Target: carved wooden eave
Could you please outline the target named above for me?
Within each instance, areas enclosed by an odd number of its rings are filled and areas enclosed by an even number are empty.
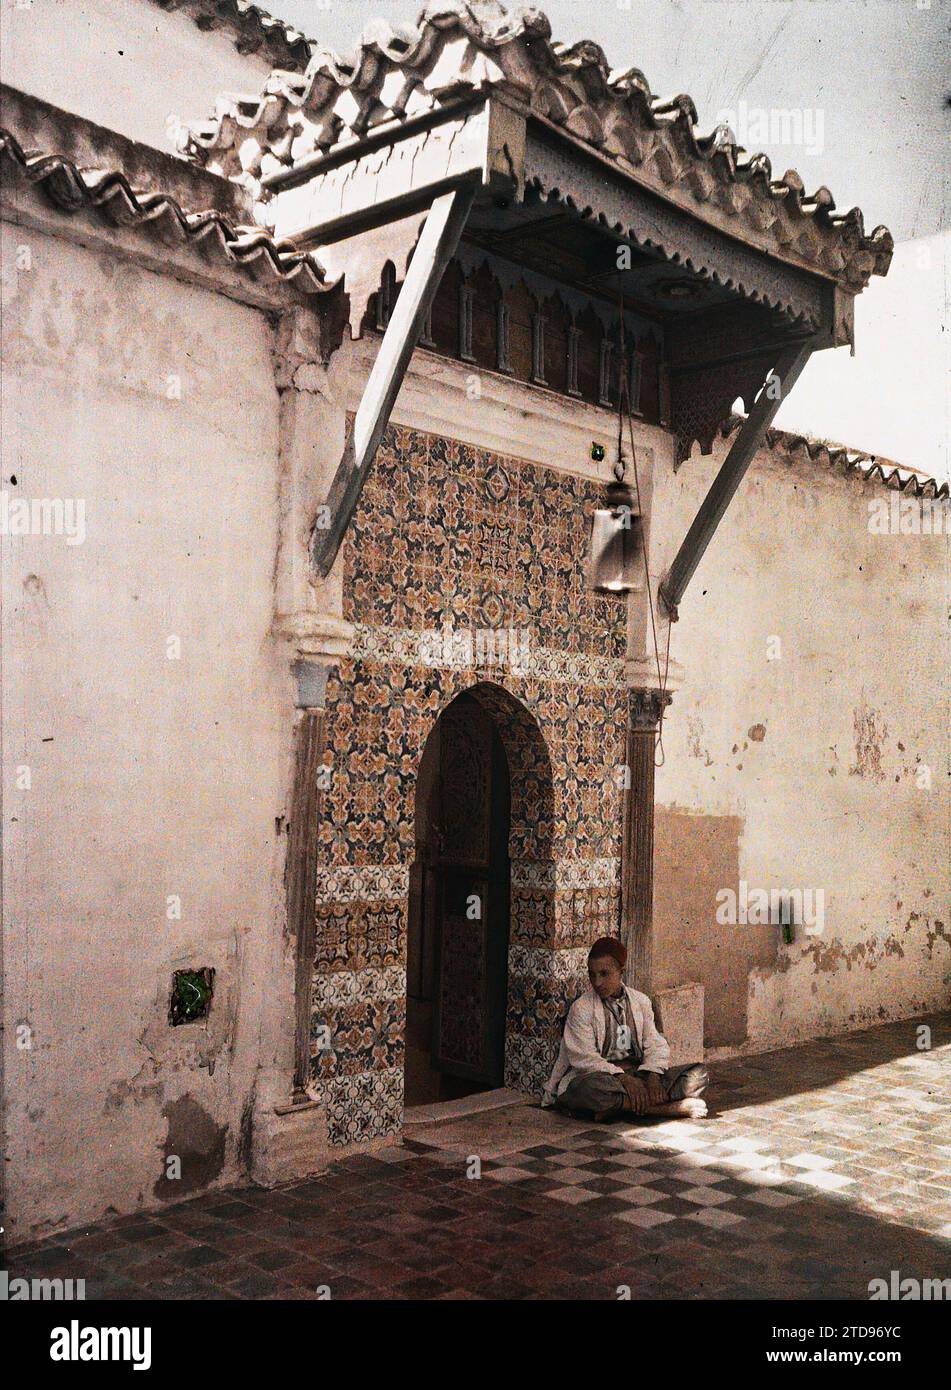
[[[694,441],[707,453],[738,396],[748,405],[751,424],[737,443],[717,496],[713,529],[780,402],[763,392],[767,381],[788,392],[812,351],[853,342],[853,299],[872,273],[886,273],[893,243],[884,227],[866,237],[860,212],[834,217],[834,201],[824,188],[808,199],[795,173],[774,181],[765,156],[746,161],[723,129],[700,138],[689,98],[659,103],[636,69],[613,75],[597,45],[553,46],[547,20],[536,11],[510,16],[493,0],[442,0],[427,7],[415,28],[370,27],[351,62],[318,51],[303,75],[274,72],[259,99],[223,101],[211,122],[191,129],[185,149],[193,159],[245,186],[273,238],[315,250],[330,274],[342,274],[351,299],[351,331],[361,333],[369,300],[391,275],[413,291],[414,312],[390,315],[381,355],[392,377],[374,382],[373,423],[357,414],[358,457],[343,462],[332,495],[353,500],[438,285],[460,239],[659,323],[666,397],[664,415],[676,435],[678,460],[686,459]],[[427,270],[418,265],[417,236],[426,237],[427,209],[440,205],[447,235],[428,238],[439,250]],[[325,572],[349,518],[333,514],[330,536],[317,540],[318,572]],[[700,554],[678,558],[677,574],[688,577]],[[677,583],[664,591],[675,610]]]
[[[860,209],[840,214],[827,187],[808,194],[795,170],[775,179],[768,157],[740,149],[727,126],[699,135],[695,106],[687,95],[665,100],[654,95],[643,73],[633,67],[612,71],[600,46],[584,40],[571,46],[552,42],[549,21],[538,9],[524,9],[510,15],[497,0],[430,0],[414,25],[371,21],[352,55],[343,58],[317,46],[304,74],[275,70],[261,92],[250,97],[222,97],[211,119],[193,125],[185,144],[190,157],[253,188],[275,170],[289,169],[309,157],[399,126],[462,98],[491,91],[637,178],[643,187],[675,202],[699,218],[769,252],[833,278],[854,293],[866,284],[870,275],[886,273],[894,244],[885,227],[866,234]]]
[[[242,146],[245,169],[236,175],[256,199],[257,215],[279,241],[288,238],[317,250],[330,275],[344,271],[353,249],[334,254],[327,248],[425,208],[427,197],[469,175],[478,188],[464,237],[527,266],[551,266],[544,230],[560,215],[559,238],[583,235],[584,283],[610,299],[621,291],[631,312],[645,310],[664,323],[669,344],[670,420],[682,460],[696,441],[706,453],[738,396],[749,405],[764,378],[771,349],[808,337],[814,349],[853,343],[853,290],[803,253],[803,234],[778,248],[772,222],[758,230],[710,203],[700,212],[692,203],[691,181],[665,187],[535,111],[504,83],[456,96],[323,150],[310,148],[289,166]],[[353,271],[347,278],[354,332],[365,316],[367,295],[378,289],[387,245],[400,280],[413,240],[379,236],[379,270],[369,268],[364,246],[357,286]],[[224,172],[234,163],[218,150],[205,161]],[[618,273],[618,248],[624,246],[634,264]]]

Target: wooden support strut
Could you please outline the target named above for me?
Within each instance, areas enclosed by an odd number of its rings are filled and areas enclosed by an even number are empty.
[[[658,597],[670,621],[676,621],[678,614],[678,607],[688,584],[741,482],[770,424],[801,373],[813,350],[812,343],[793,344],[781,351],[775,367],[767,375],[766,381],[732,445],[676,555],[671,567],[659,586]],[[771,383],[778,380],[778,390],[770,390]]]
[[[330,524],[313,529],[311,555],[316,575],[323,580],[331,570],[358,503],[365,479],[388,420],[416,342],[445,270],[456,249],[476,192],[475,179],[469,179],[434,199],[395,304],[375,362],[360,401],[353,428],[324,503]]]

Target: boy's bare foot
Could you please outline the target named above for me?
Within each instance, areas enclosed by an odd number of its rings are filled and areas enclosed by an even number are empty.
[[[672,1118],[676,1117],[703,1118],[708,1114],[706,1102],[700,1097],[688,1097],[648,1108],[647,1114]]]

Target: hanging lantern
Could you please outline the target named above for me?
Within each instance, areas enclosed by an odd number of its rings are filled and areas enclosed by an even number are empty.
[[[641,519],[633,491],[627,482],[623,444],[625,417],[628,430],[635,483],[637,479],[637,463],[633,435],[631,401],[631,382],[628,376],[623,299],[618,283],[618,388],[617,455],[613,470],[613,479],[605,488],[602,507],[596,509],[593,515],[590,545],[590,577],[594,591],[613,594],[637,591],[644,587],[644,561]],[[593,444],[591,457],[596,462],[604,460],[604,446]]]
[[[633,492],[624,480],[623,475],[611,482],[605,489],[603,506],[594,511],[590,547],[590,572],[592,587],[597,592],[624,593],[643,589],[643,572],[641,519],[636,510]]]

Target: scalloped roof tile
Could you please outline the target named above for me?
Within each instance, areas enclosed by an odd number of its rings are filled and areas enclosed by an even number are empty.
[[[18,177],[39,188],[54,206],[68,214],[90,209],[115,226],[142,228],[160,239],[172,235],[185,244],[218,254],[255,278],[265,273],[308,295],[326,293],[336,282],[327,282],[321,265],[314,255],[288,243],[278,243],[262,228],[240,226],[217,210],[189,212],[168,192],[135,190],[121,171],[81,168],[65,155],[24,149],[10,129],[0,126],[0,173],[9,168]]]
[[[165,11],[185,11],[200,29],[207,31],[225,28],[230,31],[236,48],[241,53],[260,53],[274,66],[299,71],[306,67],[311,55],[312,45],[305,35],[293,26],[273,16],[248,0],[152,0]]]
[[[940,500],[950,498],[951,490],[947,481],[939,484],[933,476],[921,470],[902,465],[886,457],[872,454],[845,445],[782,429],[770,427],[766,432],[762,447],[790,458],[801,457],[816,465],[857,473],[867,482],[879,483],[887,488],[910,496]],[[745,417],[733,414],[722,423],[719,434],[727,440],[743,425]]]
[[[370,129],[418,115],[464,93],[497,86],[535,113],[598,149],[651,187],[677,187],[688,194],[700,219],[708,202],[723,210],[761,236],[766,233],[777,254],[801,257],[854,292],[864,287],[872,274],[887,274],[894,240],[884,225],[867,234],[860,208],[838,213],[831,193],[823,186],[809,195],[794,169],[775,179],[768,156],[744,152],[727,126],[698,134],[696,107],[686,94],[660,100],[639,68],[612,70],[602,49],[590,40],[567,45],[552,41],[549,19],[537,8],[508,13],[496,0],[431,0],[414,24],[394,26],[381,19],[370,22],[353,54],[344,57],[316,45],[305,73],[273,72],[258,96],[221,98],[211,119],[191,125],[181,147],[193,160],[258,192],[261,176],[290,166],[308,155],[364,136]]]

